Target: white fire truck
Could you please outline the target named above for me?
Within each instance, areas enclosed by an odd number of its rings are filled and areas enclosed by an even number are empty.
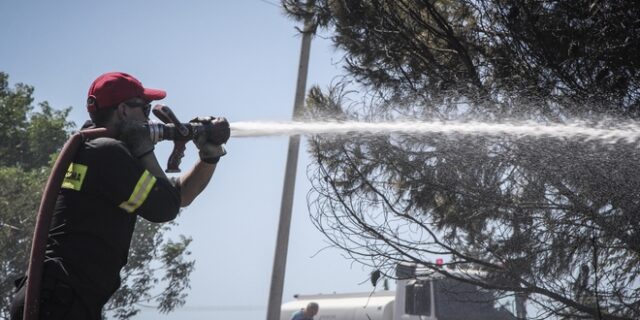
[[[464,282],[453,280],[431,270],[414,266],[399,265],[396,269],[397,282],[395,291],[384,291],[357,293],[304,295],[296,295],[294,300],[283,304],[281,308],[281,320],[290,320],[293,313],[303,308],[310,302],[319,303],[320,309],[314,320],[475,320],[510,320],[517,319],[513,299],[497,297],[497,293]],[[454,270],[446,270],[450,273],[456,272],[466,278],[482,275],[478,272],[467,270],[463,272]]]

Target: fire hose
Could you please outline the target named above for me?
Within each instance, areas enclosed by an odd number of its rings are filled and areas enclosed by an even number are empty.
[[[113,133],[105,128],[95,128],[82,130],[72,135],[64,145],[52,169],[44,189],[36,219],[27,274],[24,311],[23,320],[34,320],[39,319],[39,296],[48,234],[57,197],[67,170],[74,158],[79,147],[84,141],[101,137],[113,137]],[[181,123],[169,107],[164,105],[157,105],[153,107],[153,114],[164,123],[149,123],[148,127],[152,141],[157,142],[165,140],[170,140],[174,142],[174,148],[168,160],[166,173],[180,172],[179,166],[183,157],[186,143],[201,134],[210,135],[214,133],[212,126],[196,122],[192,123]]]

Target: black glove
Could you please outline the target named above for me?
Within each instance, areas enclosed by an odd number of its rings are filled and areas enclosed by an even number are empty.
[[[121,124],[119,140],[126,144],[132,155],[138,159],[154,151],[154,144],[151,139],[149,129],[146,127],[144,122],[126,121]]]
[[[228,140],[230,136],[230,128],[229,123],[226,118],[222,117],[214,117],[209,116],[205,117],[199,117],[195,118],[190,121],[192,123],[201,123],[206,127],[204,131],[206,135],[207,140],[213,143],[218,145],[225,144]]]
[[[230,136],[230,130],[228,121],[224,118],[206,117],[199,117],[189,121],[192,123],[201,123],[205,128],[197,133],[193,138],[193,142],[199,150],[200,159],[204,162],[214,164],[218,162],[221,156],[225,155],[226,151],[222,145],[227,142]]]

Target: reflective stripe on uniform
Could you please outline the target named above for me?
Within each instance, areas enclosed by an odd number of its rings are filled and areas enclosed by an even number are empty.
[[[85,165],[75,163],[71,163],[68,168],[61,186],[62,188],[80,191],[81,189],[84,178],[85,178],[88,167]]]
[[[126,211],[130,213],[134,212],[136,209],[142,205],[148,196],[156,181],[156,176],[151,175],[146,169],[138,181],[133,191],[128,200],[121,203],[119,207]]]

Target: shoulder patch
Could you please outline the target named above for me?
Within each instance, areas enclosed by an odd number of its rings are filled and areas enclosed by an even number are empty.
[[[85,165],[75,163],[71,163],[66,173],[62,184],[62,188],[80,191],[81,189],[84,178],[85,178],[88,167]]]

